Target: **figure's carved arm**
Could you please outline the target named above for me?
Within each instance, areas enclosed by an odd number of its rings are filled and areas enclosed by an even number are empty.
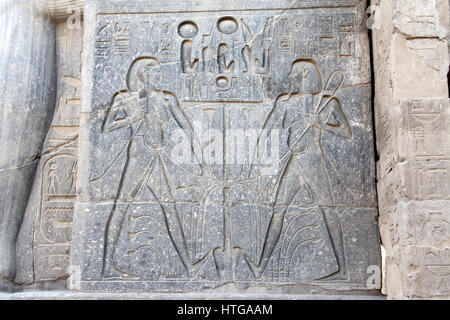
[[[285,98],[284,94],[276,100],[274,107],[271,111],[263,126],[262,130],[258,137],[255,149],[253,153],[252,167],[258,163],[261,159],[267,146],[267,140],[271,130],[275,127],[285,113],[285,104],[280,100]],[[253,168],[250,171],[250,177],[252,174]]]
[[[185,134],[187,135],[190,140],[192,150],[194,150],[194,143],[201,147],[199,140],[195,134],[193,127],[191,123],[188,119],[186,115],[180,106],[177,97],[171,93],[165,92],[165,97],[168,101],[168,106],[171,113],[175,120],[178,124],[180,128],[184,130]],[[197,163],[201,163],[198,158],[194,151],[194,157],[196,157]]]
[[[340,102],[336,98],[332,98],[320,111],[318,115],[311,117],[311,121],[314,126],[319,128],[325,131],[341,136],[345,138],[349,138],[352,136],[352,132],[351,127],[348,121],[343,112]]]
[[[181,108],[177,98],[172,94],[170,93],[166,93],[165,98],[167,100],[169,109],[171,111],[172,115],[177,123],[178,123],[179,127],[183,129],[189,137],[194,138],[194,134],[193,127],[187,118],[186,114],[184,112]]]
[[[125,96],[128,93],[119,93],[113,98],[113,102],[111,105],[105,118],[104,123],[102,127],[102,132],[109,132],[131,125],[131,124],[140,120],[144,117],[144,113],[140,111],[138,107],[133,105],[133,103],[138,103],[137,101]]]

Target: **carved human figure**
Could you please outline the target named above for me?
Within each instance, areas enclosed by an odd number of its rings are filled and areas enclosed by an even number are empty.
[[[68,182],[68,187],[69,185],[68,192],[70,194],[76,194],[76,189],[77,171],[77,162],[74,162],[71,169],[69,176],[66,181]]]
[[[317,65],[310,61],[297,60],[293,64],[288,76],[290,91],[279,96],[263,127],[263,132],[270,132],[277,124],[281,124],[283,130],[288,130],[288,143],[289,149],[286,162],[280,174],[280,178],[275,191],[275,202],[273,208],[273,214],[269,225],[264,247],[259,263],[249,262],[256,277],[260,277],[264,271],[281,234],[285,215],[289,207],[295,200],[303,204],[316,207],[316,211],[324,213],[330,234],[342,273],[344,273],[344,257],[342,239],[338,217],[332,209],[326,209],[334,206],[333,194],[325,164],[324,153],[321,142],[324,131],[350,139],[352,134],[350,126],[341,108],[340,102],[334,95],[343,81],[343,73],[334,73],[328,82],[327,87],[324,91],[321,73]],[[258,141],[258,150],[266,140],[260,137]]]
[[[108,132],[125,127],[131,127],[132,133],[126,148],[126,162],[121,176],[120,183],[114,205],[106,226],[103,272],[104,277],[131,277],[114,265],[114,255],[124,218],[131,204],[138,199],[147,187],[160,205],[164,215],[168,232],[178,254],[188,273],[191,274],[194,267],[190,260],[182,228],[169,181],[165,162],[167,158],[161,152],[165,145],[163,125],[173,119],[192,139],[193,135],[192,126],[182,110],[175,95],[160,89],[161,72],[159,60],[151,57],[137,58],[130,67],[127,77],[128,91],[116,92],[102,127],[103,132]],[[117,202],[119,199],[126,204],[120,207]]]
[[[50,169],[48,173],[48,188],[47,192],[50,194],[54,194],[56,193],[57,177],[57,167],[56,163],[51,163],[50,165]]]

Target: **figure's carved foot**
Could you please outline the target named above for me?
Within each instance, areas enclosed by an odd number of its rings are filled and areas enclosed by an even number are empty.
[[[139,279],[139,277],[129,274],[117,268],[110,265],[106,265],[104,269],[102,275],[103,278],[111,278],[130,279]]]
[[[255,278],[255,279],[260,280],[264,272],[264,270],[265,268],[255,264],[245,253],[244,255],[245,259]]]
[[[264,272],[264,268],[263,270],[261,267],[253,265],[254,264],[248,264],[252,266],[250,267],[255,278],[255,279],[259,280],[261,279]]]
[[[348,277],[345,271],[345,270],[342,269],[335,273],[320,279],[317,281],[325,281],[323,282],[330,281],[344,281],[348,280]]]
[[[192,277],[195,278],[202,267],[207,260],[210,254],[208,254],[194,264],[191,264],[187,266],[188,277]]]

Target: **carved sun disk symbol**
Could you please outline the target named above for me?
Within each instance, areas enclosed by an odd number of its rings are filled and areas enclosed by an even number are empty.
[[[217,27],[219,30],[221,32],[225,34],[231,34],[235,32],[237,30],[238,26],[237,22],[234,18],[230,17],[223,17],[225,18],[221,18],[218,22]]]
[[[192,38],[196,36],[198,32],[198,28],[196,24],[194,22],[190,21],[184,21],[179,25],[178,30],[179,35],[184,38]]]

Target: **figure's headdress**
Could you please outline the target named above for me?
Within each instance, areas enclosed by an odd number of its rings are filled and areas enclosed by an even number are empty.
[[[127,86],[130,91],[136,92],[140,90],[144,85],[142,78],[143,74],[148,67],[159,67],[160,65],[159,61],[155,58],[151,57],[142,57],[133,61],[128,72],[126,82],[127,82]]]
[[[297,86],[299,89],[299,94],[318,94],[322,92],[323,88],[323,80],[319,68],[315,62],[308,60],[296,60],[292,65],[291,69],[289,73],[288,78],[295,82],[293,85]]]

